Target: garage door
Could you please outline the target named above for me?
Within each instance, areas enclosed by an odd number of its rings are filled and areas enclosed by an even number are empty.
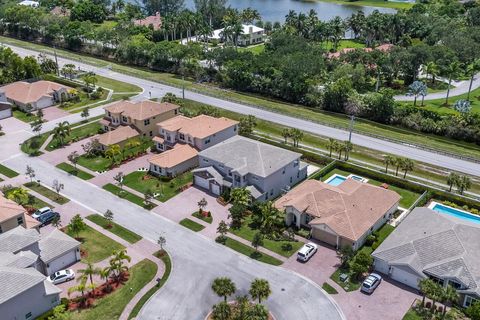
[[[212,189],[211,190],[213,194],[218,195],[220,195],[220,186],[216,185],[217,184],[213,184],[211,185]]]
[[[71,250],[71,251],[56,259],[50,262],[47,270],[49,274],[51,274],[57,271],[64,269],[73,264],[77,261],[76,250]]]
[[[315,228],[313,228],[312,231],[312,237],[318,240],[334,246],[337,244],[336,235],[331,234],[325,231]]]
[[[390,277],[395,280],[405,284],[413,288],[419,289],[418,288],[418,283],[420,279],[417,275],[411,273],[403,270],[396,267],[392,267],[391,273]]]
[[[207,190],[209,189],[209,182],[208,180],[203,178],[196,175],[194,177],[194,181],[195,185]]]
[[[4,119],[10,117],[11,117],[11,109],[7,109],[5,110],[0,110],[0,119]]]

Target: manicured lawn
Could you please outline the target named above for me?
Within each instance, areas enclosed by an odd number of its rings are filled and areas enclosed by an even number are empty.
[[[132,310],[128,318],[129,319],[136,317],[143,306],[154,293],[160,289],[164,285],[168,278],[171,272],[171,266],[172,268],[171,261],[169,255],[165,251],[160,253],[160,251],[154,254],[154,255],[159,258],[164,262],[165,266],[165,271],[163,275],[158,284],[151,288],[137,303]]]
[[[150,191],[159,194],[156,198],[158,200],[164,202],[181,192],[179,189],[189,183],[193,181],[193,175],[191,172],[187,172],[172,179],[173,180],[168,181],[155,177],[145,172],[135,171],[125,176],[123,181],[124,185],[137,191],[143,193]]]
[[[17,108],[13,109],[13,117],[21,121],[29,123],[33,121],[38,119],[39,118],[35,115],[35,111],[29,114]]]
[[[68,112],[73,113],[77,110],[81,110],[85,108],[87,106],[92,107],[95,105],[97,105],[102,101],[106,99],[108,95],[108,91],[104,90],[100,96],[96,99],[91,99],[86,92],[84,92],[81,88],[77,88],[78,94],[78,95],[80,99],[79,101],[69,101],[62,104],[59,108]]]
[[[404,316],[402,319],[403,320],[422,320],[423,318],[419,315],[418,315],[416,311],[412,309],[410,309]]]
[[[185,218],[179,222],[179,224],[195,232],[197,232],[203,230],[205,227],[202,225],[194,221],[187,218]]]
[[[265,45],[263,44],[259,44],[261,45],[256,45],[252,46],[239,48],[239,51],[249,51],[253,53],[254,54],[259,54],[265,51]]]
[[[281,255],[288,258],[302,247],[303,243],[298,241],[277,241],[265,238],[263,239],[264,244],[263,247]],[[243,223],[241,228],[237,229],[231,229],[228,231],[251,242],[257,232],[253,227],[251,219],[247,218]],[[291,250],[285,250],[281,247],[291,244]]]
[[[447,106],[445,106],[445,99],[440,99],[425,101],[425,106],[421,108],[423,108],[436,111],[447,114],[459,114],[453,107],[454,103],[458,100],[463,99],[467,99],[467,94],[462,94],[454,97],[450,97],[448,103],[450,104]],[[480,88],[473,90],[470,94],[470,100],[472,109],[471,110],[472,113],[480,113]]]
[[[393,185],[389,185],[389,189],[398,193],[401,197],[399,205],[404,208],[409,208],[420,196],[420,194],[415,192],[398,187]],[[346,177],[352,173],[338,169],[334,169],[322,178],[322,181],[326,181],[330,177],[335,174],[338,174]],[[368,179],[368,183],[373,185],[380,186],[383,182],[373,179],[366,177],[364,177]],[[400,176],[400,171],[399,174]],[[402,175],[403,177],[403,172]]]
[[[321,0],[319,1],[327,2],[331,2],[341,4],[359,6],[360,6],[383,7],[397,9],[408,9],[412,7],[414,3],[402,2],[389,1],[381,0],[364,0],[354,1],[332,0]]]
[[[154,278],[158,268],[156,264],[150,260],[144,259],[129,269],[130,276],[128,281],[119,289],[99,300],[98,301],[93,308],[88,309],[78,312],[71,312],[69,319],[74,320],[93,320],[114,319],[118,319],[126,306],[137,293]]]
[[[94,177],[94,176],[71,165],[67,163],[63,162],[59,164],[56,167],[70,174],[71,175],[77,176],[79,178],[84,180],[88,180]]]
[[[114,222],[110,222],[102,216],[97,214],[92,214],[85,218],[97,224],[130,243],[135,243],[142,239],[142,237],[135,233],[119,225]],[[108,226],[111,225],[111,227]]]
[[[18,176],[19,174],[15,171],[5,166],[0,164],[0,174],[1,174],[9,178],[12,178]]]
[[[24,185],[24,186],[38,193],[55,202],[62,205],[69,202],[70,201],[69,199],[42,185],[35,182],[30,182],[25,184]]]
[[[210,215],[211,216],[205,216],[201,214],[197,211],[192,214],[192,216],[197,218],[210,224],[212,223],[213,219],[214,218]]]
[[[72,142],[78,141],[92,136],[98,133],[102,126],[97,122],[93,122],[88,124],[74,128],[71,131],[69,136],[65,138],[65,144]],[[47,151],[51,151],[61,147],[56,139],[53,139],[46,148]]]
[[[144,199],[140,197],[125,190],[123,190],[115,185],[109,183],[109,184],[103,186],[103,190],[104,189],[118,196],[119,197],[129,201],[142,207],[145,209],[150,210],[156,206],[157,205],[151,204],[146,205],[144,202]]]
[[[97,75],[96,74],[97,81],[96,85],[101,87],[110,89],[114,91],[114,92],[125,93],[130,93],[134,92],[137,93],[142,91],[143,90],[139,87],[135,85],[128,83],[123,82]]]
[[[322,286],[323,289],[329,294],[336,294],[339,292],[336,289],[329,284],[325,282],[324,282]]]
[[[112,164],[112,160],[105,157],[100,155],[92,157],[88,157],[85,155],[81,155],[78,159],[78,165],[79,165],[96,172],[100,172],[107,171],[110,167]]]
[[[80,232],[78,236],[82,243],[80,248],[88,254],[81,260],[89,261],[93,263],[99,262],[111,256],[113,251],[123,249],[125,248],[122,245],[111,239],[99,232],[89,226],[86,226],[86,229]],[[67,232],[70,236],[75,237],[76,235]]]
[[[29,138],[29,139],[25,140],[21,145],[21,151],[31,156],[38,156],[42,154],[39,150],[45,142],[51,133],[49,132]]]
[[[279,260],[275,258],[265,254],[257,251],[253,248],[235,240],[231,238],[227,237],[225,244],[228,247],[240,253],[250,257],[251,258],[268,264],[275,265],[277,266],[282,264],[282,261]]]

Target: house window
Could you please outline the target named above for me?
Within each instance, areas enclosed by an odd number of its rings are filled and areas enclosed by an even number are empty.
[[[274,189],[271,189],[270,194],[270,196],[273,196]]]
[[[290,184],[293,183],[293,177],[290,177]]]
[[[299,160],[295,160],[297,161],[294,161],[294,167],[297,167],[299,164]]]
[[[108,117],[111,117],[111,113],[109,112],[107,112]]]
[[[150,131],[149,134],[151,138],[153,135],[153,131]]]
[[[185,137],[183,133],[180,133],[179,136],[180,141],[181,140],[185,140]]]
[[[474,298],[470,296],[465,296],[465,300],[464,305],[466,307],[468,307],[475,303],[479,301],[479,300]]]
[[[210,138],[209,138],[205,140],[204,144],[206,144],[210,143],[211,139],[210,141]]]
[[[17,221],[18,225],[22,225],[24,223],[23,216],[19,217],[18,216]]]
[[[254,181],[258,181],[258,178],[256,176],[252,176],[252,178]]]
[[[235,181],[238,182],[242,181],[241,180],[241,177],[236,175],[235,177]]]
[[[234,132],[238,131],[237,130],[237,126],[234,126]]]
[[[122,120],[123,122],[127,122],[127,117],[123,116],[122,115]]]
[[[232,176],[232,174],[230,170],[228,174],[230,176]]]
[[[178,113],[178,109],[175,109],[174,112],[175,115],[179,114]]]
[[[299,177],[299,172],[297,172],[297,180]]]
[[[4,232],[3,231],[0,225],[0,234]]]
[[[150,119],[146,119],[148,120],[144,120],[144,125],[149,125],[150,123]]]
[[[448,286],[449,285],[458,290],[459,289],[461,289],[462,285],[462,284],[452,280],[449,280],[448,282]]]
[[[283,174],[285,174],[285,168],[283,168],[282,173]]]
[[[207,159],[203,159],[204,162],[208,163],[210,161]]]
[[[25,319],[31,319],[32,317],[32,313],[30,312],[25,315]]]

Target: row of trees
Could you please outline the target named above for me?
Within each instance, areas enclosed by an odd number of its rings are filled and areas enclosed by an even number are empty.
[[[45,70],[45,66],[39,63],[35,57],[28,56],[24,58],[22,58],[11,50],[10,48],[0,46],[0,85],[6,84],[17,81],[27,79],[33,78],[37,78],[49,70]]]
[[[395,170],[395,176],[399,176],[398,175],[400,169],[405,172],[403,178],[406,178],[406,176],[409,171],[413,171],[413,170],[415,166],[415,162],[412,160],[407,158],[391,156],[392,155],[385,155],[383,159],[383,163],[385,164],[385,173],[389,174],[388,170],[389,166],[394,166]]]
[[[329,138],[326,144],[326,147],[329,151],[329,157],[332,157],[332,153],[336,151],[339,161],[342,157],[342,153],[343,153],[345,162],[349,159],[350,153],[353,149],[353,145],[352,143],[348,141],[340,142],[332,138]]]

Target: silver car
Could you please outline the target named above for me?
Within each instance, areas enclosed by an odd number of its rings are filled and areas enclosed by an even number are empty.
[[[375,273],[371,273],[363,282],[361,287],[361,291],[369,294],[373,293],[376,288],[378,287],[382,280],[382,277],[379,275]]]
[[[56,272],[48,277],[47,280],[54,284],[58,284],[72,280],[75,278],[75,274],[73,270],[71,269],[67,269],[65,270],[61,270]]]

